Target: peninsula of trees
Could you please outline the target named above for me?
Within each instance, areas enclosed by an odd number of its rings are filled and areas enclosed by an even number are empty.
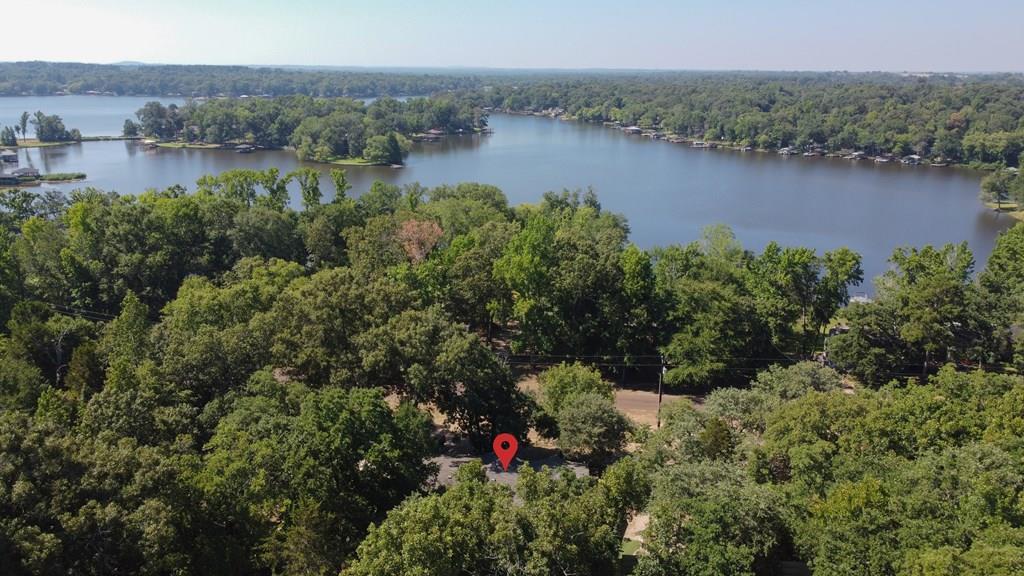
[[[897,249],[873,301],[849,304],[849,288],[863,281],[858,255],[844,248],[826,253],[771,243],[758,253],[743,248],[726,227],[712,227],[695,242],[644,251],[629,243],[629,226],[589,193],[547,193],[538,204],[510,207],[500,189],[483,184],[401,188],[379,182],[352,198],[344,171],[330,172],[339,195],[323,199],[318,172],[305,168],[284,176],[273,169],[202,177],[191,194],[180,186],[128,196],[85,188],[67,198],[54,190],[0,192],[0,559],[5,574],[336,574],[378,576],[414,574],[603,575],[632,571],[641,576],[698,573],[772,574],[789,561],[806,562],[816,575],[881,574],[1014,575],[1024,567],[1024,376],[1024,351],[1013,330],[1024,312],[1024,224],[1000,236],[987,267],[975,275],[971,255],[964,245]],[[590,477],[522,465],[515,488],[487,481],[479,460],[463,466],[445,488],[434,482],[437,434],[456,435],[484,454],[495,432],[532,432],[590,469]],[[663,355],[667,387],[706,394],[702,407],[681,400],[663,410],[660,429],[636,426],[615,408],[613,381],[660,373]],[[540,373],[536,393],[519,387],[510,361],[520,353],[554,367]],[[638,557],[620,556],[626,523],[641,514],[649,520]],[[290,208],[284,183],[292,178],[301,185],[302,209]],[[812,361],[830,328],[826,366]]]
[[[408,137],[430,131],[446,134],[471,133],[486,128],[487,114],[467,100],[450,97],[417,98],[401,101],[384,97],[369,104],[347,98],[313,98],[305,96],[290,96],[279,98],[218,99],[199,102],[192,100],[180,107],[173,104],[166,106],[154,101],[147,104],[136,113],[138,122],[126,121],[124,131],[126,135],[142,134],[146,136],[186,143],[219,144],[234,142],[268,148],[294,147],[300,160],[326,162],[360,160],[373,164],[401,164],[408,151]]]

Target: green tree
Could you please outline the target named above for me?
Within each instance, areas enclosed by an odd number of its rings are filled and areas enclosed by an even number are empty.
[[[706,423],[704,429],[699,436],[699,440],[702,446],[702,450],[705,456],[710,459],[721,459],[731,457],[736,447],[736,440],[730,428],[722,419],[717,418],[713,418]]]
[[[139,125],[127,118],[123,124],[122,135],[126,137],[134,137],[138,136],[139,132]]]
[[[327,388],[314,392],[275,382],[266,372],[253,379],[251,395],[241,399],[221,421],[209,442],[197,485],[214,508],[210,511],[219,522],[228,522],[240,528],[224,534],[228,545],[222,562],[236,561],[291,572],[311,567],[316,574],[338,565],[354,548],[371,522],[382,520],[385,513],[417,488],[433,471],[424,459],[429,453],[428,417],[406,404],[392,412],[379,390]],[[260,546],[266,553],[257,560],[248,553]]]
[[[517,389],[511,373],[477,336],[452,323],[436,306],[425,310],[409,310],[394,314],[383,324],[368,330],[355,338],[361,360],[360,379],[372,385],[386,387],[417,403],[430,403],[446,416],[450,424],[466,435],[474,446],[481,450],[489,448],[491,439],[499,432],[525,435],[532,407]]]
[[[562,409],[573,403],[576,397],[587,394],[597,395],[610,401],[614,399],[613,387],[608,381],[604,380],[600,372],[596,369],[578,362],[571,364],[563,364],[548,368],[538,376],[542,407],[553,416],[559,414]]]
[[[626,417],[620,413],[606,396],[598,393],[584,393],[571,396],[568,402],[557,414],[557,421],[559,433],[557,443],[560,450],[570,459],[585,461],[592,471],[601,471],[615,454],[623,448],[630,426]]]
[[[39,369],[31,363],[16,357],[12,357],[8,352],[0,356],[0,403],[4,410],[16,410],[33,411],[36,406],[36,401],[44,389],[46,384]]]
[[[813,568],[815,573],[827,576],[845,574],[878,574],[891,573],[899,558],[901,552],[896,538],[896,523],[890,510],[890,496],[878,480],[869,477],[859,482],[838,484],[824,501],[813,509],[811,523],[815,541]]]
[[[983,202],[991,203],[996,205],[996,209],[1001,211],[1003,203],[1011,201],[1012,187],[1017,176],[1005,170],[998,170],[984,177],[981,183],[981,192],[980,197]]]
[[[356,576],[380,576],[404,574],[515,573],[540,576],[570,569],[581,575],[610,574],[616,571],[627,509],[618,505],[615,489],[603,480],[595,485],[590,481],[546,470],[523,469],[515,491],[523,505],[513,505],[513,493],[508,487],[487,482],[479,463],[469,463],[458,470],[456,485],[440,494],[411,498],[390,513],[384,522],[370,530],[366,539],[360,546],[355,561],[341,573]]]
[[[30,119],[30,115],[28,111],[23,111],[19,118],[18,124],[22,138],[25,139],[27,138],[27,130]]]
[[[43,142],[57,142],[75,140],[81,140],[81,134],[74,135],[66,129],[60,116],[54,115],[49,116],[38,110],[32,117],[30,121],[32,123],[37,139]]]
[[[768,487],[755,484],[744,478],[741,471],[714,464],[703,463],[666,469],[656,481],[649,508],[652,519],[645,538],[645,554],[639,557],[639,564],[634,572],[645,576],[679,574],[756,574],[770,571],[781,552],[785,537],[782,498]]]
[[[305,210],[312,210],[320,205],[322,195],[319,184],[319,172],[314,169],[306,167],[301,167],[288,174],[289,179],[293,178],[298,181],[302,197],[302,205]]]
[[[14,131],[11,127],[5,126],[0,130],[0,145],[7,146],[17,146],[17,137]]]
[[[329,174],[335,189],[335,193],[334,202],[341,202],[347,198],[347,193],[352,187],[347,178],[347,172],[343,169],[331,169]]]

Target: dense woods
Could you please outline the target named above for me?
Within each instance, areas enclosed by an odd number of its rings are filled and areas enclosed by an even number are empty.
[[[727,227],[711,227],[696,242],[644,251],[629,243],[629,225],[590,192],[546,193],[538,204],[510,207],[499,188],[471,183],[431,188],[377,184],[353,197],[343,170],[330,172],[339,196],[324,199],[316,170],[285,173],[236,170],[202,178],[191,193],[181,186],[126,196],[102,191],[0,191],[0,562],[6,574],[183,573],[210,574],[612,574],[626,566],[619,552],[626,523],[639,513],[651,519],[634,574],[770,574],[785,560],[803,560],[818,574],[1019,574],[1024,567],[1024,455],[1022,347],[1012,334],[1022,309],[1024,224],[1001,236],[986,268],[978,272],[964,245],[896,250],[874,301],[849,305],[849,290],[863,281],[858,254],[842,249],[827,253],[771,244],[758,253],[742,248]],[[591,471],[591,477],[524,467],[514,488],[487,481],[478,463],[460,468],[449,488],[435,485],[436,425],[428,409],[482,455],[496,432],[535,432]],[[681,400],[664,409],[659,430],[633,425],[615,408],[612,382],[658,372],[663,355],[669,389],[708,392],[702,408]],[[540,375],[538,393],[521,391],[507,357],[569,358]],[[289,207],[284,183],[293,178],[301,186],[302,210]],[[824,348],[834,368],[808,359]]]
[[[871,154],[916,155],[955,163],[1017,166],[1024,151],[1024,78],[1018,75],[920,75],[823,73],[664,73],[544,78],[532,82],[498,83],[481,93],[481,101],[492,107],[521,112],[550,112],[589,122],[613,122],[661,130],[701,140],[724,141],[766,149],[793,147],[806,151],[818,147],[827,151],[854,150]]]
[[[407,136],[432,130],[448,133],[474,132],[486,127],[487,115],[466,100],[449,97],[419,98],[402,101],[382,97],[369,104],[346,98],[315,99],[304,95],[270,99],[222,99],[199,102],[190,100],[185,106],[165,106],[158,102],[149,102],[135,114],[139,122],[125,121],[124,135],[140,134],[156,138],[216,144],[232,141],[272,148],[293,147],[301,160],[327,162],[340,158],[362,158],[372,163],[400,164],[408,151]]]
[[[301,68],[291,70],[267,67],[190,65],[156,65],[59,63],[55,62],[1,62],[0,67],[0,92],[1,96],[105,93],[120,95],[199,97],[255,95],[279,96],[300,94],[323,97],[343,96],[357,98],[382,96],[425,95],[480,85],[472,76],[466,75],[417,72],[338,70]]]

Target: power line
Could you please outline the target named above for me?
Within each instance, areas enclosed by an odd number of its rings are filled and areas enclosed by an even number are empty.
[[[116,316],[96,311],[74,308],[57,304],[47,303],[50,308],[59,313],[71,316],[76,316],[88,319],[94,321],[110,321],[116,319]]]

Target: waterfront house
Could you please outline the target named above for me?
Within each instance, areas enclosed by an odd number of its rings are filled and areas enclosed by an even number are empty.
[[[7,163],[18,163],[18,156],[16,152],[12,150],[5,150],[0,151],[0,161]]]
[[[862,292],[850,297],[849,302],[852,304],[858,303],[865,304],[869,304],[874,301],[864,292]]]
[[[622,129],[625,133],[630,134],[640,134],[642,133],[642,129],[638,126],[629,126]]]
[[[920,164],[921,160],[921,156],[914,154],[903,157],[900,162],[905,165],[916,165]]]

